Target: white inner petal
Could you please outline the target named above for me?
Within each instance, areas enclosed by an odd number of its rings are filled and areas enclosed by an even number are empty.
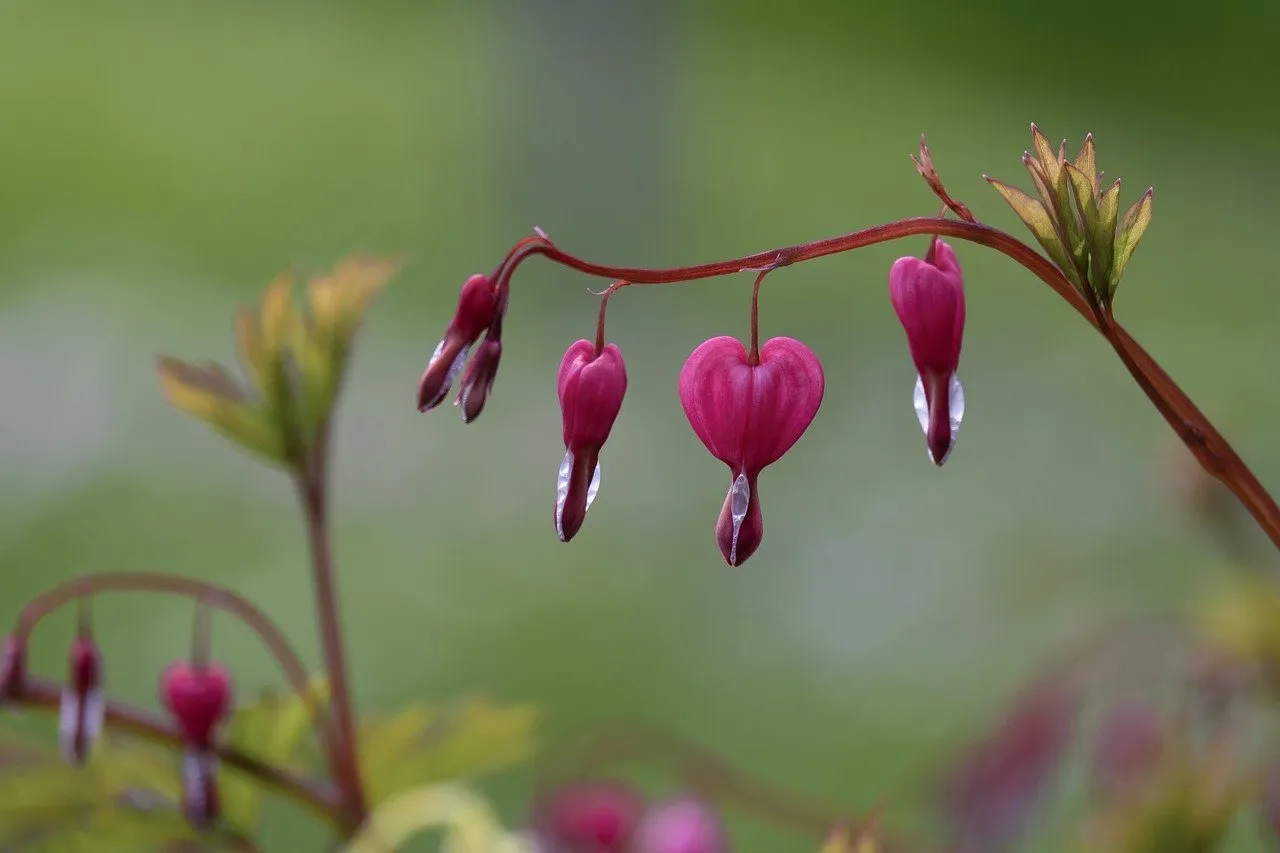
[[[75,738],[78,725],[78,704],[76,696],[70,689],[64,689],[61,695],[61,699],[59,715],[59,739],[64,758],[69,762],[74,760],[74,750]]]
[[[730,554],[730,563],[736,563],[736,552],[740,529],[747,515],[751,495],[748,481],[744,473],[736,477],[730,489],[729,499],[732,522],[732,536]]]
[[[949,391],[949,417],[951,432],[951,444],[953,447],[964,415],[965,402],[963,389],[957,375],[953,373],[950,378]],[[922,430],[927,436],[929,425],[929,411],[923,384],[922,378],[918,375],[913,392],[913,404]]]
[[[567,499],[573,464],[573,451],[567,451],[560,465],[557,477],[557,493],[555,519],[557,535],[563,542],[564,538],[562,519],[564,509]],[[588,489],[585,508],[589,509],[599,492],[601,480],[601,465],[597,463]]]

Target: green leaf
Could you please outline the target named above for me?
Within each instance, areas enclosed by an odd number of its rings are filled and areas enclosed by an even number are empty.
[[[306,694],[264,692],[256,702],[238,708],[226,728],[226,744],[269,764],[282,767],[294,767],[299,764],[306,744],[306,736],[314,730],[312,712],[324,708],[329,696],[327,682],[317,677]],[[224,766],[220,775],[220,785],[224,818],[241,832],[253,833],[260,818],[265,793],[259,781],[237,769]]]
[[[1086,135],[1084,142],[1074,164],[1075,169],[1086,177],[1091,188],[1091,196],[1096,199],[1100,193],[1099,177],[1096,166],[1096,151],[1092,133]]]
[[[391,853],[422,831],[434,828],[444,828],[447,834],[443,849],[449,853],[533,853],[534,847],[531,841],[505,831],[488,803],[470,790],[453,784],[444,783],[419,787],[400,793],[377,808],[358,835],[351,840],[343,853]]]
[[[1097,247],[1097,253],[1094,258],[1094,267],[1097,272],[1097,277],[1100,282],[1107,282],[1109,292],[1114,291],[1112,284],[1112,273],[1114,262],[1114,252],[1118,214],[1119,193],[1121,182],[1118,178],[1108,189],[1100,194],[1098,205],[1098,218],[1094,228],[1094,243]]]
[[[367,722],[362,725],[361,758],[372,802],[377,803],[401,791],[428,783],[462,779],[528,760],[535,751],[533,734],[537,712],[529,705],[498,707],[478,698],[443,708],[414,705],[385,720]]]
[[[1024,162],[1036,183],[1044,204],[1058,228],[1060,236],[1067,246],[1078,268],[1082,268],[1085,260],[1085,242],[1084,235],[1071,205],[1069,183],[1065,168],[1066,158],[1065,139],[1056,152],[1036,125],[1032,124],[1033,147],[1035,151],[1035,157],[1024,157]]]
[[[1042,203],[1016,188],[993,178],[985,178],[1002,196],[1032,233],[1053,261],[1070,280],[1079,285],[1079,276],[1067,253],[1061,237],[1048,211]]]
[[[1118,283],[1137,245],[1151,221],[1152,211],[1153,189],[1149,188],[1143,195],[1126,213],[1119,226],[1117,233],[1113,273],[1111,277],[1111,285],[1113,289]]]
[[[199,366],[162,356],[156,365],[165,397],[171,405],[205,422],[243,447],[277,464],[285,461],[285,449],[281,430],[269,411],[258,401],[254,400],[223,367],[215,363]]]
[[[85,767],[65,765],[56,751],[23,743],[7,733],[0,738],[0,850],[27,853],[132,853],[142,850],[236,850],[234,835],[198,835],[188,826],[179,809],[179,784],[177,756],[137,742],[118,739],[103,740]]]

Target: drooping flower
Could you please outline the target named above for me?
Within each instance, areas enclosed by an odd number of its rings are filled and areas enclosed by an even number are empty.
[[[699,800],[686,797],[655,805],[648,810],[637,829],[634,850],[638,853],[727,853],[730,849],[727,836],[717,816],[711,808]]]
[[[469,277],[462,287],[454,315],[419,381],[417,404],[420,411],[425,412],[440,404],[448,394],[456,378],[461,371],[471,347],[492,323],[497,312],[497,298],[490,279],[481,273]]]
[[[537,802],[534,809],[533,828],[539,840],[558,853],[621,853],[627,848],[644,807],[644,798],[633,786],[621,781],[604,780],[579,782],[559,788]]]
[[[557,534],[562,541],[568,542],[579,530],[600,486],[599,453],[610,433],[622,405],[627,386],[627,376],[622,356],[616,344],[608,344],[598,351],[594,342],[583,339],[573,343],[564,354],[558,373],[558,393],[562,414],[562,434],[566,452],[559,469],[557,480],[557,497],[554,517]]]
[[[83,764],[102,731],[105,714],[105,702],[103,694],[103,665],[97,645],[87,634],[81,634],[73,641],[69,654],[69,681],[62,694],[59,717],[59,740],[64,759],[70,763]]]
[[[459,394],[455,403],[462,408],[464,423],[471,423],[480,415],[493,387],[500,361],[502,346],[500,340],[490,335],[482,341],[468,364],[461,380]]]
[[[161,677],[159,690],[161,701],[175,719],[185,748],[182,779],[182,805],[185,816],[193,827],[203,830],[212,827],[221,812],[217,783],[218,761],[213,747],[217,729],[228,719],[233,703],[233,682],[227,670],[215,663],[178,661],[166,668]]]
[[[694,350],[683,367],[679,379],[679,393],[689,424],[710,453],[730,468],[731,485],[716,525],[716,540],[727,564],[737,567],[754,553],[763,538],[763,523],[757,481],[761,470],[781,458],[805,432],[821,405],[825,384],[823,369],[816,355],[805,344],[787,337],[770,338],[759,350],[759,363],[751,364],[745,347],[737,338],[722,336],[705,341]]]
[[[925,435],[930,458],[941,467],[952,451],[964,411],[964,393],[956,374],[960,357],[965,317],[965,302],[962,273],[953,249],[941,239],[935,239],[924,259],[909,257],[899,258],[892,266],[889,277],[892,303],[906,333],[910,351],[918,376],[913,396],[914,407]]]

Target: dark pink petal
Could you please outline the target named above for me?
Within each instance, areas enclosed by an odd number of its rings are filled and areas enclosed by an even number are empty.
[[[231,676],[223,667],[215,663],[198,664],[185,661],[179,661],[172,664],[162,673],[160,685],[160,699],[176,720],[187,745],[204,751],[211,745],[214,730],[228,717],[233,701],[233,688]]]
[[[492,390],[500,360],[502,347],[499,339],[487,338],[480,345],[468,365],[461,381],[459,394],[455,404],[461,407],[465,423],[470,423],[476,419],[482,411]]]
[[[907,257],[899,258],[892,267],[889,275],[891,300],[905,331],[914,364],[919,374],[935,373],[947,375],[955,372],[960,358],[965,317],[965,303],[962,277],[953,250],[941,241],[937,241],[936,260],[941,268],[919,258]]]
[[[748,365],[746,347],[734,337],[723,336],[710,339],[697,347],[686,361],[679,378],[679,394],[690,425],[711,454],[730,467],[734,474],[755,474],[784,455],[804,433],[820,407],[824,392],[824,375],[820,362],[810,349],[797,340],[781,337],[770,339],[761,347],[759,365]]]
[[[445,399],[462,368],[470,348],[492,323],[497,315],[497,299],[488,277],[477,273],[463,284],[455,313],[419,381],[417,403],[419,410],[424,412],[438,405]]]
[[[618,346],[608,343],[598,355],[593,342],[580,340],[570,346],[563,358],[558,374],[558,392],[562,410],[563,438],[566,449],[599,449],[605,442],[620,411],[627,386],[625,365]]]
[[[1103,718],[1098,729],[1093,758],[1094,786],[1104,795],[1122,794],[1139,787],[1149,781],[1165,758],[1168,737],[1160,716],[1154,708],[1144,703],[1132,702],[1112,707]]]
[[[639,820],[644,804],[642,795],[630,785],[619,781],[589,781],[566,786],[539,800],[534,807],[533,827],[537,836],[553,850],[568,853],[620,853],[625,850]]]
[[[105,704],[102,691],[103,677],[101,657],[95,642],[90,637],[80,636],[73,641],[69,656],[69,680],[62,693],[59,717],[60,745],[65,759],[70,763],[81,764],[87,759],[89,752],[101,733],[105,712]]]

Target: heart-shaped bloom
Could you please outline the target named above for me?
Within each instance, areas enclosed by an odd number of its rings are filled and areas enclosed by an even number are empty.
[[[197,663],[179,661],[171,664],[162,675],[160,685],[160,698],[178,723],[184,741],[189,747],[200,750],[210,750],[215,729],[228,717],[233,699],[233,688],[231,676],[223,667],[215,663]]]
[[[558,853],[621,853],[626,850],[644,807],[643,796],[631,785],[618,781],[585,781],[563,787],[538,800],[534,810],[534,829],[538,839]]]
[[[637,853],[726,853],[730,849],[727,837],[716,814],[705,804],[693,798],[681,798],[654,805],[646,814],[637,830],[634,848]]]
[[[190,825],[199,830],[210,829],[219,817],[221,804],[217,784],[218,762],[213,750],[213,742],[216,731],[229,716],[233,702],[233,682],[227,670],[215,663],[179,661],[171,664],[162,674],[159,689],[161,701],[175,718],[185,747],[182,778],[182,809]]]
[[[70,763],[83,764],[102,730],[105,713],[105,702],[103,694],[103,665],[97,645],[90,637],[82,635],[73,640],[69,655],[69,681],[62,693],[59,718],[60,744],[64,758]]]
[[[497,312],[497,297],[488,276],[475,273],[464,283],[454,315],[419,381],[417,404],[420,411],[425,412],[440,404],[446,397],[463,366],[471,347],[493,322]]]
[[[566,451],[557,476],[557,497],[554,516],[557,533],[561,541],[568,542],[579,530],[600,486],[599,452],[608,437],[622,405],[627,385],[626,365],[616,344],[608,344],[598,351],[594,342],[583,339],[572,344],[563,357],[558,374],[558,395],[562,411],[563,439]]]
[[[750,364],[746,348],[737,338],[722,336],[705,341],[694,350],[683,367],[679,379],[679,395],[690,425],[711,454],[731,468],[731,485],[716,526],[716,539],[726,562],[734,567],[747,560],[760,544],[764,530],[756,480],[762,469],[778,460],[795,444],[811,423],[821,404],[825,388],[823,368],[815,354],[805,344],[787,337],[770,338],[760,349],[758,364]]]
[[[956,373],[960,357],[965,316],[965,302],[962,273],[953,249],[940,239],[935,239],[924,259],[909,257],[899,258],[892,266],[889,277],[892,303],[906,333],[910,351],[918,376],[913,396],[914,407],[926,436],[928,452],[935,464],[941,466],[949,456],[964,413],[964,394]]]

